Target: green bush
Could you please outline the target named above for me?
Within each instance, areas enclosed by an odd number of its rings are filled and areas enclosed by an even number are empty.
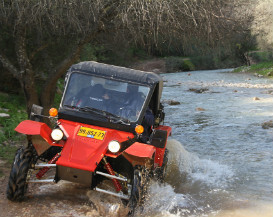
[[[257,63],[264,62],[273,61],[273,52],[271,51],[251,51],[253,52],[249,52],[248,55],[251,58]]]
[[[250,65],[252,66],[245,66],[239,67],[235,69],[234,68],[234,72],[244,72],[257,73],[263,75],[272,76],[273,72],[273,62],[261,62],[261,63]]]
[[[0,129],[1,127],[0,134],[0,143],[1,145],[4,141],[11,140],[17,140],[21,138],[19,134],[17,134],[14,130],[19,123],[23,120],[27,119],[27,114],[24,100],[23,96],[2,94],[0,92],[0,113],[6,113],[10,115],[10,117],[0,118]]]
[[[195,70],[195,66],[194,65],[191,61],[190,59],[184,59],[183,68],[185,69],[182,71],[191,71]]]
[[[10,165],[13,161],[14,155],[18,147],[15,142],[20,140],[25,141],[25,135],[24,137],[20,134],[15,131],[14,130],[19,123],[27,118],[27,114],[26,110],[25,102],[23,97],[18,95],[12,95],[4,94],[0,92],[0,113],[6,113],[10,115],[10,117],[4,117],[0,118],[0,158],[4,160],[7,164],[4,165]],[[4,174],[0,169],[0,178]],[[20,141],[19,144],[23,144]]]
[[[195,66],[194,65],[189,58],[179,57],[167,57],[165,60],[166,67],[166,71],[169,73],[170,72],[187,71],[190,71],[195,70]]]
[[[215,69],[214,57],[211,55],[206,55],[202,56],[196,56],[190,57],[190,58],[192,62],[196,67],[198,69]]]

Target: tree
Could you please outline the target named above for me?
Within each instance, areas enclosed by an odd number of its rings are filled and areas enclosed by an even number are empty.
[[[252,26],[252,30],[253,34],[257,35],[258,40],[258,44],[261,49],[265,49],[265,50],[269,49],[273,50],[273,0],[259,0],[258,2],[257,0],[254,10],[254,18]]]
[[[160,49],[160,47],[169,47],[177,44],[181,50],[190,50],[195,42],[205,43],[207,47],[214,46],[219,42],[224,43],[231,28],[235,31],[237,19],[233,17],[232,9],[239,3],[234,0],[213,0],[209,1],[199,0],[73,0],[0,0],[0,63],[7,70],[19,81],[27,102],[27,109],[29,113],[33,103],[41,105],[47,110],[51,105],[55,95],[57,81],[78,58],[81,51],[87,43],[93,42],[103,34],[108,36],[109,40],[113,40],[117,37],[122,37],[127,41],[139,44],[148,49]]]
[[[110,8],[109,11],[101,11],[108,6],[100,4],[100,1],[92,1],[91,5],[84,1],[53,1],[41,0],[37,1],[27,0],[10,1],[2,0],[0,8],[1,36],[1,42],[0,61],[5,68],[19,81],[24,92],[27,104],[27,109],[29,113],[32,105],[33,104],[38,104],[43,106],[47,109],[52,103],[55,95],[57,81],[65,72],[70,65],[76,61],[84,44],[92,40],[101,30],[101,19],[107,19],[106,17],[111,15]]]

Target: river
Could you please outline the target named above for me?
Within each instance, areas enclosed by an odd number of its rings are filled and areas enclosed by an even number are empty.
[[[214,70],[212,71],[196,71],[188,73],[183,72],[163,75],[164,81],[163,101],[173,100],[179,102],[179,105],[171,105],[165,104],[165,110],[166,114],[165,123],[173,128],[172,140],[168,140],[168,147],[170,151],[167,180],[165,185],[152,184],[150,190],[150,199],[144,209],[145,215],[156,216],[223,216],[246,217],[252,216],[259,217],[273,217],[273,128],[267,129],[262,128],[263,123],[273,119],[273,80],[256,77],[250,74],[236,74],[226,70]],[[204,90],[201,94],[191,90]]]

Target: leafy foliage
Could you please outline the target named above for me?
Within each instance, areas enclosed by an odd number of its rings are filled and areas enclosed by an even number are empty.
[[[26,108],[24,103],[24,99],[22,96],[14,95],[8,95],[2,94],[0,93],[0,112],[2,112],[6,113],[10,115],[10,117],[2,118],[0,118],[0,129],[1,127],[0,134],[0,144],[4,142],[5,141],[11,140],[15,141],[20,139],[22,137],[19,135],[14,130],[19,123],[23,120],[27,119],[27,117]],[[4,111],[2,110],[1,109],[5,109]]]
[[[166,59],[166,66],[167,72],[187,71],[191,71],[195,69],[195,67],[194,65],[189,58],[177,57],[169,57],[164,59]]]
[[[273,62],[269,61],[271,62],[263,62],[249,66],[242,66],[238,68],[235,69],[234,72],[248,72],[260,74],[262,75],[273,76]]]

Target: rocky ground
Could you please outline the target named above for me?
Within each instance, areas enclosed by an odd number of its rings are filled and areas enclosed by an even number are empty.
[[[0,216],[4,217],[74,217],[93,216],[91,217],[106,216],[126,216],[128,209],[122,205],[120,201],[114,198],[106,196],[96,192],[92,191],[86,187],[81,185],[68,182],[61,181],[57,184],[30,184],[24,202],[12,202],[7,199],[5,193],[8,180],[9,168],[5,168],[5,176],[1,178],[0,189]]]

